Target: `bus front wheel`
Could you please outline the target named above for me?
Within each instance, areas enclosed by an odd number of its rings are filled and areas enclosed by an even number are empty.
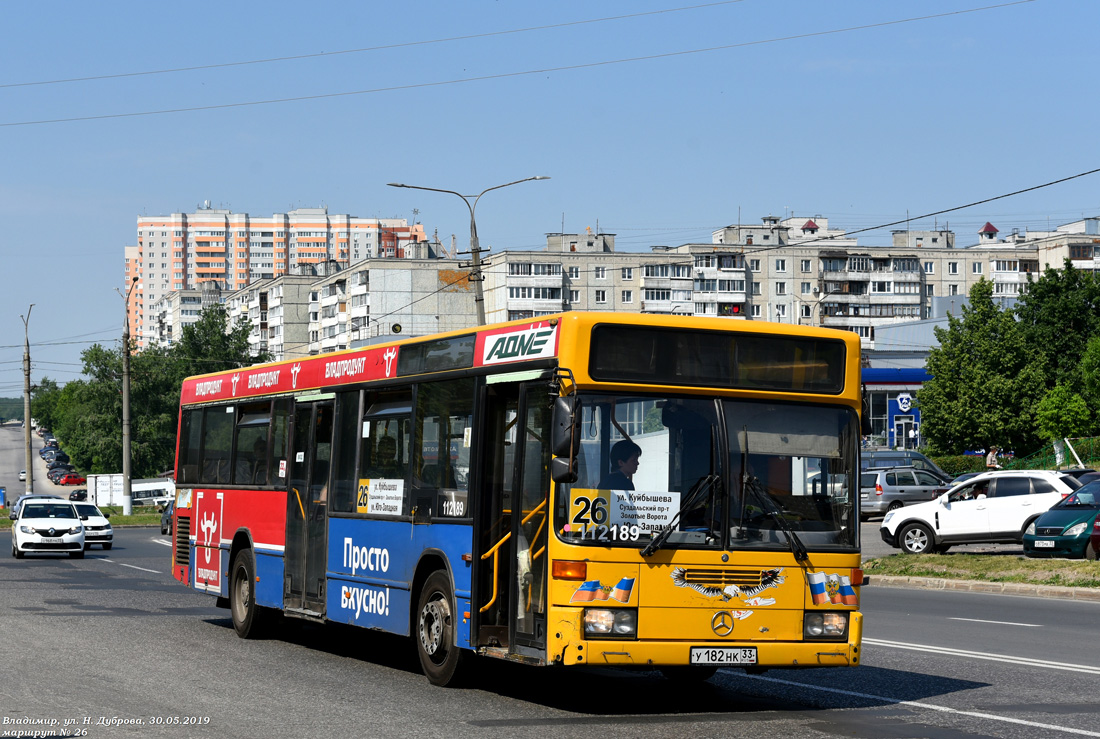
[[[433,685],[446,686],[454,681],[456,672],[463,658],[462,651],[456,644],[454,602],[450,580],[445,571],[437,570],[428,577],[421,591],[418,604],[415,637],[418,655],[423,671]]]
[[[262,608],[255,603],[255,565],[253,553],[250,549],[241,549],[234,558],[231,572],[229,592],[230,610],[234,629],[240,638],[255,638],[261,635],[265,620]]]

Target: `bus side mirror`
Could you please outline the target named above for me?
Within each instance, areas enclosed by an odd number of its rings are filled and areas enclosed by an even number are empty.
[[[866,436],[872,435],[873,431],[871,421],[871,398],[865,386],[861,386],[861,435]]]
[[[575,395],[555,398],[553,407],[551,437],[551,450],[554,456],[550,464],[551,478],[558,483],[574,483],[577,479],[577,456],[580,444],[579,426],[577,419],[579,403]]]
[[[560,457],[575,457],[579,449],[579,428],[576,418],[579,406],[576,396],[556,397],[554,401],[552,420],[551,449],[554,455]]]

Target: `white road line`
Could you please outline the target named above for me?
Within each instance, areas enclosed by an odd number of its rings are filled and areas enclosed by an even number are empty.
[[[109,562],[115,564],[125,567],[127,567],[147,572],[155,573],[160,574],[160,571],[136,566],[123,563],[111,559],[105,558],[100,561]]]
[[[1036,624],[1030,624],[1014,622],[1008,622],[988,620],[956,617],[949,617],[949,620],[983,623],[999,625],[1005,625],[1029,627],[1039,627],[1042,625]]]
[[[153,538],[152,541],[159,544],[170,547],[172,546],[172,542],[170,540],[155,538]]]
[[[946,655],[1000,662],[1049,669],[1095,674],[1100,668],[1093,666],[1064,663],[980,652],[933,646],[864,638],[863,643],[876,646],[934,653]]]
[[[901,700],[872,694],[807,684],[794,681],[757,675],[744,675],[750,679],[849,696],[948,713],[956,714],[1053,731],[1092,737],[1100,737],[1100,732],[1096,732],[1051,724],[1042,723],[979,712],[960,710],[953,707],[942,706],[925,702]]]

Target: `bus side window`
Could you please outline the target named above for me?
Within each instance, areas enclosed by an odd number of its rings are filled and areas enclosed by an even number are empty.
[[[202,449],[202,465],[200,482],[207,484],[230,483],[230,458],[234,424],[233,407],[213,406],[205,409],[205,419]]]
[[[449,489],[466,490],[468,486],[475,382],[471,377],[457,380],[419,384],[417,391],[416,414],[415,420],[418,446],[414,449],[413,470],[414,486],[424,489]]]

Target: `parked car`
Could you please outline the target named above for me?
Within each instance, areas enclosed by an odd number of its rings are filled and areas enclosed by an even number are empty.
[[[952,480],[950,484],[952,487],[960,483],[973,478],[984,473],[980,472],[968,472],[966,473],[962,473]]]
[[[26,480],[26,470],[21,470],[19,473],[18,478],[20,482],[25,482]]]
[[[60,477],[57,484],[64,485],[81,485],[86,484],[86,478],[78,473],[72,472],[68,472]]]
[[[161,534],[171,534],[172,532],[173,521],[172,516],[174,508],[174,501],[170,500],[165,506],[162,512],[160,524]]]
[[[48,494],[27,494],[19,496],[11,507],[9,516],[14,520],[18,515],[22,505],[29,500],[34,500],[51,501],[62,500],[59,496]]]
[[[1092,546],[1090,539],[1100,507],[1100,482],[1091,482],[1054,505],[1028,526],[1024,533],[1023,540],[1024,554],[1030,557],[1060,557],[1097,559],[1097,550]]]
[[[96,505],[89,503],[76,503],[75,507],[85,529],[85,541],[84,548],[88,549],[94,544],[100,544],[103,550],[111,550],[113,543],[113,532],[112,527],[108,520],[110,514],[104,514]]]
[[[50,470],[58,468],[67,468],[71,469],[73,468],[68,459],[61,459],[60,456],[54,458],[54,460],[47,463],[47,469]]]
[[[88,493],[87,489],[79,489],[70,493],[69,498],[70,501],[78,502],[82,502],[87,500]]]
[[[47,472],[47,478],[55,484],[60,484],[59,482],[60,478],[75,471],[76,470],[63,467],[51,470]]]
[[[934,551],[942,552],[956,544],[987,543],[1020,543],[1026,529],[1037,517],[1080,487],[1076,479],[1056,471],[1033,470],[1029,471],[994,471],[983,473],[951,489],[933,501],[905,507],[886,513],[879,533],[886,543],[907,553],[918,554]]]
[[[882,450],[878,451],[861,451],[861,469],[872,467],[898,467],[911,466],[930,473],[941,479],[945,483],[951,482],[951,477],[922,453],[910,450]]]
[[[85,530],[73,504],[57,499],[52,501],[30,500],[21,507],[18,517],[13,513],[12,538],[12,557],[21,558],[28,552],[67,552],[71,558],[84,558]]]
[[[948,485],[931,473],[911,467],[884,467],[880,468],[868,468],[860,472],[860,511],[861,517],[888,512],[909,504],[933,500],[948,490]]]

